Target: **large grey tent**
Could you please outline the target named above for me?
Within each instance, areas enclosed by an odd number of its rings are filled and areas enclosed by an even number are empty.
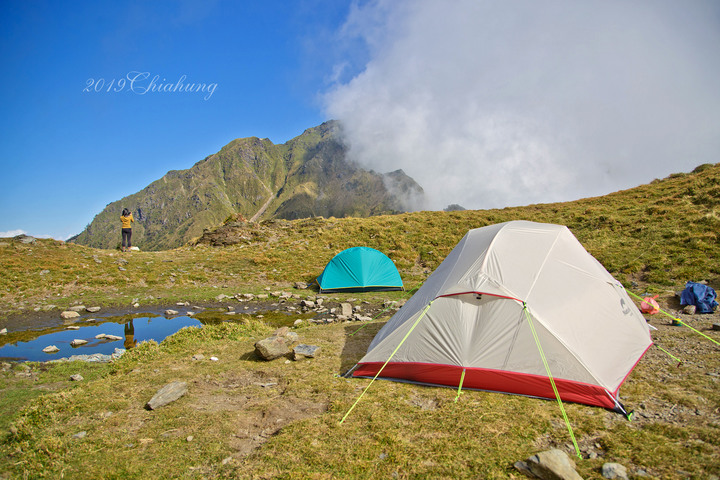
[[[624,289],[564,226],[523,221],[513,221],[470,230],[421,287],[378,333],[352,373],[355,377],[375,377],[426,384],[486,390],[545,398],[556,398],[549,376],[554,378],[560,398],[567,401],[600,406],[625,412],[617,397],[620,386],[652,343],[647,323]],[[546,368],[540,352],[547,360]]]

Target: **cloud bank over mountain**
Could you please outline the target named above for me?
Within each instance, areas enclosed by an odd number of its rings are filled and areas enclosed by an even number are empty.
[[[338,35],[337,45],[364,45],[363,65],[338,64],[334,72],[335,83],[324,95],[327,114],[343,123],[351,157],[365,166],[383,172],[401,168],[423,186],[430,203],[419,207],[439,209],[456,202],[467,208],[488,208],[568,200],[603,194],[644,183],[706,163],[718,163],[720,147],[720,54],[720,3],[700,0],[687,3],[660,0],[628,2],[615,1],[513,1],[457,0],[452,2],[379,0],[355,5]]]

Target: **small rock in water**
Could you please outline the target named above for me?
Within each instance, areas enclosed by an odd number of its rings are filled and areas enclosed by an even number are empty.
[[[88,341],[83,339],[75,339],[70,342],[71,346],[75,347],[83,345],[88,343]]]
[[[169,316],[173,315],[177,315],[179,312],[175,310],[169,309],[168,309],[164,311],[165,315],[169,315]]]
[[[78,326],[67,326],[66,329],[71,330],[78,330],[81,328]]]
[[[59,348],[53,344],[42,349],[43,352],[48,353],[55,353],[59,351]]]
[[[86,310],[87,312],[94,313],[98,312],[102,308],[98,307],[87,307]]]

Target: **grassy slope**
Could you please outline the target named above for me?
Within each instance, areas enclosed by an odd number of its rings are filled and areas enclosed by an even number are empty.
[[[40,397],[14,418],[13,431],[0,446],[0,474],[56,478],[61,473],[97,478],[136,478],[158,475],[157,464],[165,465],[159,476],[198,478],[246,477],[267,478],[423,478],[507,478],[513,474],[512,463],[548,446],[564,446],[570,441],[553,402],[467,391],[456,404],[453,391],[385,382],[375,385],[343,427],[337,423],[368,382],[335,377],[359,358],[381,322],[373,323],[354,337],[355,325],[310,326],[297,329],[304,342],[322,346],[324,354],[311,362],[257,362],[251,354],[253,343],[271,330],[249,318],[245,325],[205,327],[202,331],[183,331],[161,345],[147,344],[134,350],[96,379]],[[516,219],[565,224],[600,262],[633,292],[660,292],[663,307],[678,308],[674,293],[688,280],[706,280],[719,287],[720,165],[712,165],[623,192],[575,202],[481,211],[427,212],[356,219],[314,219],[268,222],[244,230],[245,241],[231,247],[190,246],[163,252],[143,252],[130,255],[44,240],[30,246],[7,240],[0,247],[0,308],[6,312],[77,302],[119,306],[139,297],[142,303],[209,300],[219,293],[260,292],[266,286],[286,288],[296,281],[311,281],[337,251],[360,244],[379,249],[394,259],[408,289],[422,282],[470,228]],[[655,478],[705,478],[720,471],[720,398],[716,378],[705,373],[720,372],[718,349],[689,332],[661,325],[655,341],[687,360],[681,370],[656,349],[650,350],[623,388],[623,400],[645,412],[679,415],[677,422],[630,422],[602,410],[576,405],[565,406],[584,451],[602,452],[599,458],[579,460],[578,468],[585,478],[599,478],[599,466],[610,460],[646,470]],[[236,454],[245,430],[237,426],[256,423],[282,405],[323,405],[327,413],[288,423],[276,435],[264,434],[262,447],[247,457]],[[150,413],[141,408],[157,388],[177,377],[191,383],[189,396],[164,410]],[[247,393],[236,388],[244,374],[274,379],[283,385],[281,391]],[[194,362],[189,358],[197,352],[220,357],[220,362]],[[71,438],[78,431],[89,432],[83,440]],[[251,404],[239,404],[239,398],[253,398]]]

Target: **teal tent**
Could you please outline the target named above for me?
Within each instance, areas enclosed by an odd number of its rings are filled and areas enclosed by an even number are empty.
[[[317,279],[321,293],[336,292],[352,292],[402,290],[403,286],[401,278],[392,260],[379,251],[368,247],[353,247],[338,253],[326,266],[323,272]]]

